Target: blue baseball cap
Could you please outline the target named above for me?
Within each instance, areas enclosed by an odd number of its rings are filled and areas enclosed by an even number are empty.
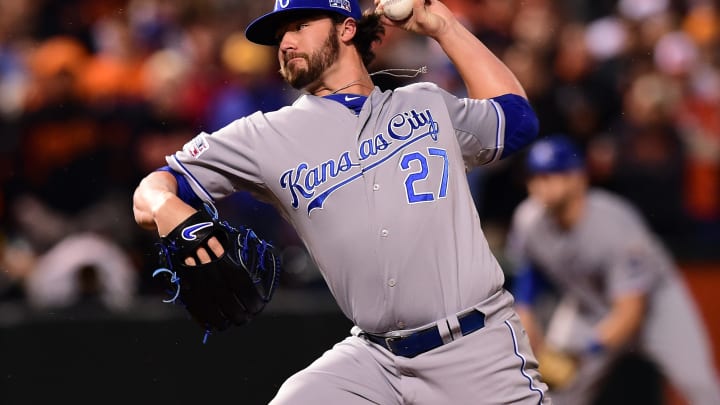
[[[584,168],[584,160],[578,147],[567,137],[561,134],[554,134],[535,142],[530,149],[527,158],[527,169],[530,174],[553,173],[558,173],[576,170]]]
[[[263,45],[278,45],[278,40],[276,37],[276,32],[280,24],[299,11],[323,11],[335,13],[358,20],[362,17],[362,12],[358,0],[275,0],[274,10],[256,19],[250,23],[246,29],[245,34],[246,38],[255,43]]]

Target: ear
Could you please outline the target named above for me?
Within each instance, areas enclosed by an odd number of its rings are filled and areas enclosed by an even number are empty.
[[[339,31],[340,36],[340,40],[346,43],[349,43],[355,35],[357,30],[357,23],[354,19],[350,18],[346,18],[339,26],[340,32]]]

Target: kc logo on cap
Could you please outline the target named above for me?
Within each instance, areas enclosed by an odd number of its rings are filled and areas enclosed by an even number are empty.
[[[331,13],[358,20],[362,19],[362,13],[358,0],[274,0],[274,10],[256,19],[249,24],[245,32],[247,39],[255,43],[265,45],[278,45],[277,31],[279,27],[299,16],[308,16],[299,12]]]
[[[328,7],[338,8],[344,10],[349,13],[351,12],[351,4],[349,0],[329,0]],[[292,0],[276,0],[274,10],[287,9],[290,5]]]
[[[352,10],[351,9],[350,1],[348,0],[330,0],[329,2],[329,6],[342,9],[348,12],[349,14]]]

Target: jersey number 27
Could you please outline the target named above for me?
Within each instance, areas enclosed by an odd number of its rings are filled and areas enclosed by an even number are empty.
[[[412,172],[405,178],[405,185],[408,203],[414,203],[434,201],[437,198],[443,198],[447,196],[448,175],[449,165],[447,151],[439,148],[427,148],[427,155],[417,151],[403,155],[400,165],[402,170],[406,171],[411,169],[411,163],[417,161],[419,164],[419,169]],[[430,171],[428,163],[428,159],[443,159],[443,170],[442,177],[437,196],[433,192],[420,193],[416,192],[415,187],[416,182],[427,180]]]

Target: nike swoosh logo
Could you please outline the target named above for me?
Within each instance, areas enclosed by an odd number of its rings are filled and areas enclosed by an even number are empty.
[[[213,222],[204,222],[189,226],[183,229],[181,233],[182,238],[188,241],[192,241],[197,239],[196,233],[205,228],[213,226]]]
[[[346,102],[353,101],[360,98],[359,96],[353,97],[345,96],[345,100]]]

